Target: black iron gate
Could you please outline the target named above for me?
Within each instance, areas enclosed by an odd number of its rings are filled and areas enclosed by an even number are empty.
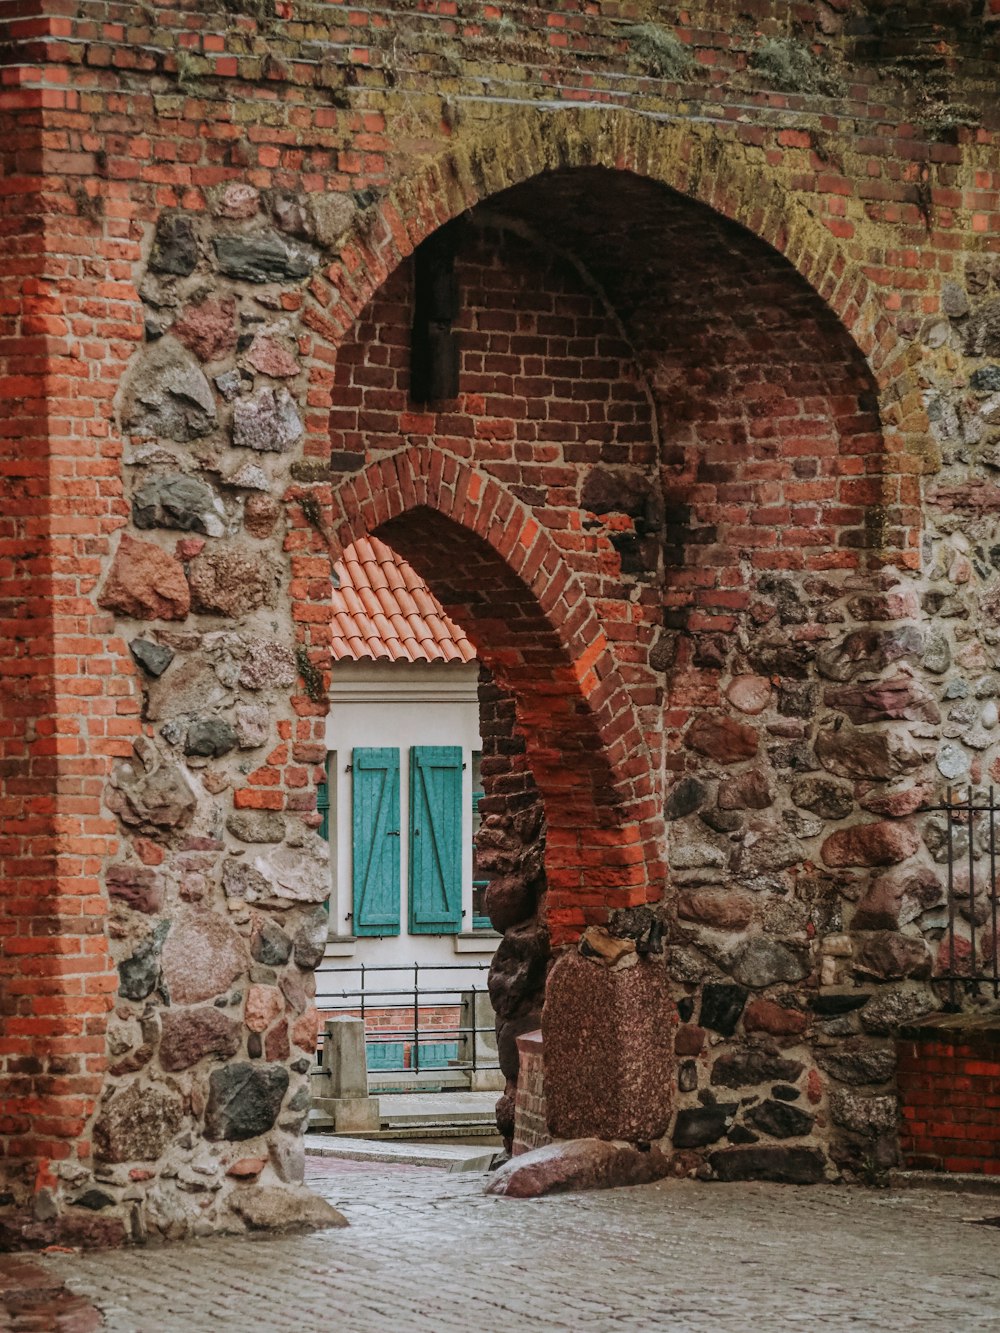
[[[998,820],[1000,812],[994,787],[978,791],[970,787],[963,794],[948,787],[943,803],[922,808],[920,813],[937,821],[924,827],[924,836],[936,860],[946,866],[947,920],[934,975],[948,984],[949,1006],[957,1008],[961,997],[992,991],[993,998],[1000,999],[1000,955],[997,932],[1000,903],[997,880]]]

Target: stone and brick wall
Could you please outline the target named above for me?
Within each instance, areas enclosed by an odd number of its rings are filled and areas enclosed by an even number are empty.
[[[368,1037],[368,1057],[369,1073],[384,1067],[375,1053],[382,1044],[393,1047],[390,1063],[398,1068],[415,1069],[414,1046],[414,1012],[412,1006],[408,1008],[398,1007],[366,1008],[363,1016],[360,1010],[326,1010],[320,1006],[320,1028],[326,1019],[340,1015],[364,1019],[365,1032]],[[462,1010],[460,1004],[422,1004],[418,1009],[421,1044],[437,1040],[456,1043],[461,1040]],[[441,1063],[439,1059],[434,1058],[435,1067]]]
[[[0,1131],[11,1230],[107,1239],[240,1227],[248,1195],[297,1189],[327,872],[314,806],[323,753],[330,564],[347,541],[376,530],[424,574],[490,669],[483,688],[490,911],[504,935],[494,971],[506,1135],[512,1132],[519,1034],[537,1026],[548,963],[592,922],[628,933],[651,904],[662,922],[678,1028],[676,1148],[691,1171],[830,1179],[896,1155],[893,1038],[899,1024],[940,1006],[935,977],[955,961],[971,969],[971,935],[943,957],[943,817],[917,813],[938,786],[1000,778],[997,447],[1000,417],[1000,185],[996,165],[996,4],[621,3],[362,5],[285,0],[168,6],[119,0],[21,0],[0,18],[0,394],[0,469],[13,500],[0,519],[1,938]],[[446,224],[455,262],[458,396],[443,403],[410,401],[413,251]]]

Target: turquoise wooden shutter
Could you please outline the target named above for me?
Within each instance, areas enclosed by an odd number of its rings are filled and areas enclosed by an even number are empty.
[[[420,1070],[443,1070],[458,1062],[459,1054],[459,1044],[456,1040],[451,1042],[420,1042],[418,1054]]]
[[[473,930],[492,930],[491,920],[484,910],[485,892],[490,881],[478,873],[478,853],[476,838],[481,825],[480,802],[486,794],[481,786],[481,752],[473,752],[473,787],[471,807],[472,811],[472,926]]]
[[[329,842],[330,787],[330,768],[331,756],[328,755],[325,767],[326,773],[325,779],[317,785],[317,811],[320,815],[322,821],[318,830],[319,836]],[[324,910],[329,917],[331,897],[327,896],[322,905]]]
[[[458,747],[415,747],[411,749],[410,800],[409,925],[412,934],[434,934],[457,933],[461,930],[462,794],[462,749]]]
[[[353,750],[352,763],[353,850],[353,929],[356,936],[398,936],[400,929],[400,852],[399,751],[391,748],[361,749]]]
[[[403,1041],[392,1041],[388,1042],[366,1042],[367,1067],[370,1072],[403,1072],[405,1068],[405,1047]]]
[[[320,815],[322,821],[318,830],[319,836],[325,840],[329,841],[329,817],[330,803],[329,782],[328,778],[317,785],[317,811]]]

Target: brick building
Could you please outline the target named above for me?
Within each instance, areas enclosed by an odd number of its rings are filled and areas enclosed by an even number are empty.
[[[542,1025],[549,1129],[664,1139],[682,1169],[800,1179],[847,1177],[896,1154],[895,1032],[943,1004],[941,976],[996,969],[984,846],[949,814],[919,815],[946,780],[978,787],[1000,775],[997,653],[1000,376],[1000,171],[997,153],[998,0],[716,0],[679,6],[594,0],[496,6],[476,0],[388,0],[379,7],[303,0],[9,0],[0,13],[0,647],[2,744],[0,1087],[4,1227],[25,1237],[115,1240],[235,1227],[298,1182],[328,877],[314,800],[325,750],[331,565],[349,543],[377,534],[418,569],[493,674],[483,699],[484,851],[499,947],[492,980],[507,1090],[499,1123],[512,1131],[518,1034]],[[585,924],[664,949],[621,971],[602,969],[574,949]],[[948,909],[943,862],[964,828],[974,891]]]

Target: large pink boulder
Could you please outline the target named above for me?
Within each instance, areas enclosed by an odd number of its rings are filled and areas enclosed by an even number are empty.
[[[721,764],[731,764],[754,757],[758,749],[758,735],[754,729],[729,717],[702,714],[692,723],[684,737],[686,745],[700,754]]]
[[[888,872],[875,878],[855,908],[851,923],[851,930],[897,930],[915,920],[925,911],[934,906],[942,899],[944,892],[942,881],[929,867],[919,866],[912,868]]]
[[[284,1013],[285,1004],[280,991],[274,986],[259,984],[251,984],[248,989],[244,1013],[244,1021],[251,1031],[263,1033],[275,1019]]]
[[[178,914],[163,949],[162,962],[163,979],[173,1004],[188,1005],[212,998],[224,992],[246,970],[249,961],[244,942],[226,918],[220,914],[203,908],[194,908]]]
[[[575,951],[559,957],[548,976],[542,1019],[545,1094],[548,1128],[553,1137],[567,1139],[593,1137],[633,1142],[657,1140],[667,1132],[672,1108],[672,1090],[675,1083],[673,1042],[677,1015],[662,959],[640,959],[631,965],[612,969]]]
[[[551,1143],[513,1158],[496,1172],[486,1188],[486,1193],[514,1198],[534,1198],[551,1193],[611,1188],[651,1183],[666,1176],[670,1165],[659,1148],[652,1146],[642,1149],[630,1144],[609,1142],[594,1137]]]
[[[933,724],[940,722],[940,712],[930,693],[918,682],[909,676],[899,675],[892,679],[865,685],[854,685],[825,690],[824,700],[827,705],[845,712],[855,724],[894,720],[925,721]]]
[[[208,299],[196,305],[189,306],[172,327],[171,332],[204,362],[216,361],[237,346],[236,305],[234,298],[224,298]]]
[[[756,715],[764,711],[770,703],[772,691],[772,684],[766,676],[746,674],[737,676],[733,679],[726,691],[726,697],[733,706],[745,714]]]
[[[677,914],[683,920],[721,930],[743,930],[753,918],[754,910],[753,900],[746,895],[722,889],[691,889],[678,897]]]

